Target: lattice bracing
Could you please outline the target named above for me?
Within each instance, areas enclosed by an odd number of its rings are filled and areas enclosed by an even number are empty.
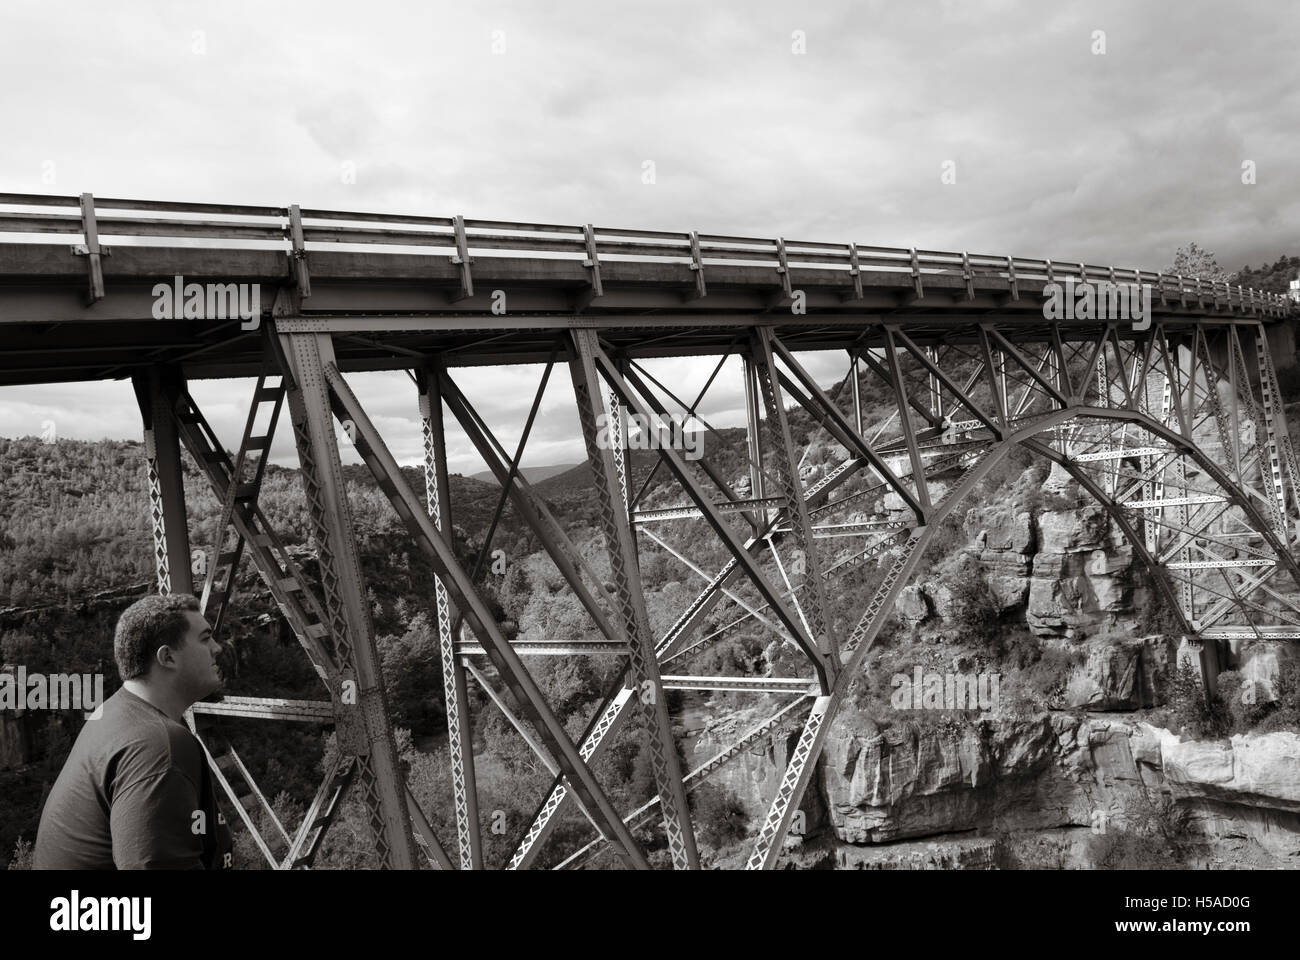
[[[744,861],[754,869],[777,865],[829,733],[896,601],[953,512],[1017,449],[1051,462],[1051,496],[1101,507],[1112,543],[1128,542],[1177,631],[1203,642],[1206,691],[1242,642],[1300,640],[1300,570],[1294,556],[1300,511],[1300,476],[1284,407],[1275,321],[1291,320],[1291,306],[1253,291],[1136,271],[1121,274],[1154,286],[1151,317],[1052,313],[1046,302],[1053,284],[1114,279],[1113,268],[887,248],[545,225],[545,243],[526,225],[434,217],[356,227],[301,208],[249,211],[224,211],[248,236],[291,243],[294,260],[271,317],[283,386],[258,381],[253,406],[288,400],[317,578],[310,582],[255,503],[270,435],[247,426],[235,457],[227,456],[184,389],[174,394],[175,429],[221,506],[204,599],[224,611],[242,550],[250,556],[328,691],[328,700],[264,703],[238,699],[195,714],[314,722],[331,711],[342,760],[327,774],[303,826],[260,841],[277,866],[309,866],[347,789],[362,803],[383,865],[483,868],[467,670],[551,774],[505,866],[582,865],[607,841],[626,866],[648,868],[647,838],[657,831],[675,868],[700,862],[686,794],[723,764],[768,737],[793,744]],[[349,441],[436,573],[424,603],[437,622],[451,799],[456,845],[449,858],[401,777],[339,453]],[[482,567],[498,528],[534,538],[589,621],[569,635],[517,636],[494,619]],[[569,363],[592,488],[593,527],[570,523],[521,471],[524,448],[553,363]],[[340,371],[413,368],[419,389],[425,490],[419,497]],[[545,362],[547,368],[513,457],[449,375],[452,368]],[[443,403],[501,487],[472,573],[456,554],[459,504],[450,503]],[[685,775],[679,694],[734,696],[770,719]],[[545,697],[523,659],[617,654],[580,741]],[[159,459],[147,415],[147,468],[158,590],[178,590],[184,510],[175,459]],[[632,721],[654,774],[654,796],[629,812],[616,808],[600,762]],[[177,375],[267,375],[264,354],[195,328],[204,351],[156,354]],[[308,248],[363,239],[376,247],[355,285]],[[697,427],[705,455],[688,457],[678,440],[643,433],[672,403]],[[745,404],[710,404],[709,387],[728,363],[740,370]],[[677,357],[717,359],[699,396],[681,390]],[[666,614],[646,573],[667,571],[686,591]],[[126,317],[137,294],[114,273],[99,282]],[[223,258],[234,257],[219,221],[194,222]],[[452,256],[389,258],[383,249],[401,240]],[[261,793],[233,774],[225,780],[237,798]],[[157,227],[130,214],[118,226],[128,234]],[[596,825],[591,844],[559,824]],[[763,652],[728,660],[732,639]],[[492,293],[509,291],[511,311],[491,310]],[[636,417],[636,457],[624,422]],[[476,243],[507,256],[474,256]]]

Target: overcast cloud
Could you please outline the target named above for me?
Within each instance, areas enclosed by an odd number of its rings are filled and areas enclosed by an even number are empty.
[[[1021,255],[1160,269],[1179,245],[1196,240],[1230,269],[1300,251],[1296,158],[1300,153],[1300,7],[1293,3],[971,2],[496,2],[477,4],[370,2],[69,3],[5,0],[0,15],[0,190],[334,208],[721,233]],[[129,381],[0,389],[0,436],[34,435],[51,418],[62,437],[140,437]],[[421,457],[413,387],[401,373],[352,377],[358,393],[404,463]],[[540,368],[519,375],[484,368],[457,376],[508,444],[516,437]],[[553,377],[531,464],[582,460],[565,368]],[[194,393],[223,438],[235,445],[246,413],[251,381],[194,384]],[[741,403],[736,372],[730,369],[706,413],[732,423]],[[709,363],[674,364],[672,386],[704,383]],[[452,469],[466,473],[482,468],[461,438],[452,436]],[[823,380],[839,376],[842,358],[810,360]],[[281,430],[275,459],[295,463],[287,431]],[[1254,161],[1257,183],[1242,184],[1244,161]],[[804,31],[806,54],[792,53],[794,31]],[[641,182],[645,160],[655,162],[655,184]],[[956,183],[940,182],[946,161],[955,163]],[[355,165],[355,183],[343,183],[344,164]],[[1105,54],[1092,52],[1103,30]]]

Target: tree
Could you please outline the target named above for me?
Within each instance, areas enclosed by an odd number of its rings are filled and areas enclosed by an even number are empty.
[[[1177,249],[1175,253],[1173,263],[1164,269],[1167,274],[1180,275],[1185,278],[1196,278],[1216,282],[1223,282],[1231,279],[1232,274],[1220,267],[1214,253],[1199,247],[1197,243],[1193,242]]]
[[[441,660],[436,635],[426,615],[422,613],[414,617],[403,637],[381,636],[377,641],[392,722],[420,736],[432,734],[442,725],[443,719]]]

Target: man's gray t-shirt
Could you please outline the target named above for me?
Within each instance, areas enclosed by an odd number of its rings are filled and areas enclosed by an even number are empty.
[[[86,721],[46,801],[39,824],[33,863],[35,869],[221,869],[229,866],[230,835],[218,813],[202,748],[190,731],[147,702],[123,688],[104,702],[102,716]]]

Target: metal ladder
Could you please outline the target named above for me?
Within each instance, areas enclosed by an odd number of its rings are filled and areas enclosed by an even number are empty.
[[[258,379],[238,452],[228,480],[221,513],[212,540],[212,560],[208,566],[201,599],[201,611],[206,617],[211,608],[215,612],[208,618],[214,635],[219,635],[228,605],[233,594],[238,566],[245,544],[244,538],[232,521],[235,510],[247,513],[249,507],[256,503],[263,480],[273,438],[285,395],[283,377],[263,373]],[[264,434],[252,434],[259,416],[268,404],[272,408]],[[255,455],[251,479],[244,479],[249,459]],[[275,386],[267,386],[268,377],[279,381]]]
[[[254,557],[258,570],[276,602],[320,676],[330,685],[338,673],[331,650],[331,632],[325,621],[323,609],[311,590],[307,589],[305,576],[280,539],[271,529],[256,501],[250,501],[239,509],[231,511],[230,518]],[[187,390],[182,394],[174,414],[179,434],[188,451],[206,474],[214,490],[225,500],[232,481],[233,465]]]

